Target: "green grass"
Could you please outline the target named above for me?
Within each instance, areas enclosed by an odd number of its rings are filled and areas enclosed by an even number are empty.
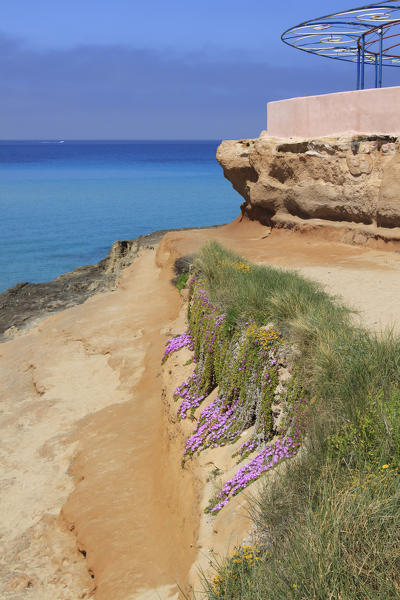
[[[297,348],[296,372],[310,400],[307,421],[307,441],[301,453],[275,478],[265,478],[264,490],[252,507],[252,516],[265,552],[263,560],[242,572],[234,583],[226,581],[226,565],[215,566],[223,579],[220,586],[206,585],[206,596],[210,600],[234,599],[299,600],[388,600],[400,597],[400,340],[390,333],[378,336],[352,325],[351,312],[336,299],[329,296],[318,286],[295,273],[269,267],[252,265],[214,242],[201,249],[194,268],[202,277],[211,301],[228,314],[227,327],[233,331],[249,318],[254,318],[259,326],[273,322]]]

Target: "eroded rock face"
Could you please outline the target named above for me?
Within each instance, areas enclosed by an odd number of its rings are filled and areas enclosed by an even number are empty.
[[[400,156],[393,156],[385,168],[382,182],[379,193],[377,213],[377,225],[384,227],[395,227],[399,226],[400,203]]]
[[[353,223],[390,228],[400,227],[400,144],[398,138],[387,136],[354,136],[301,140],[272,138],[262,133],[258,139],[222,142],[217,151],[217,159],[223,168],[225,176],[243,197],[242,212],[249,217],[270,225],[276,224],[291,216],[304,221],[312,219]]]

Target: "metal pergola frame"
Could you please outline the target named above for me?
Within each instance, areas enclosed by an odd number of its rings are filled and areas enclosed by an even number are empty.
[[[355,63],[357,67],[357,89],[365,89],[365,65],[375,65],[375,87],[382,87],[383,66],[400,67],[400,0],[386,0],[386,2],[375,3],[306,21],[287,30],[282,34],[281,38],[284,43],[305,52],[336,60]]]

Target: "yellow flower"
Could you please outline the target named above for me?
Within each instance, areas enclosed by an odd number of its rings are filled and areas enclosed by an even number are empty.
[[[390,467],[388,466],[390,465],[386,464],[382,466],[382,469],[386,469]]]

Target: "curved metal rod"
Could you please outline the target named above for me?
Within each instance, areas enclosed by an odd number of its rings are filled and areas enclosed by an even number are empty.
[[[284,43],[305,52],[328,58],[357,64],[357,89],[364,89],[365,79],[365,65],[375,65],[375,86],[382,87],[382,66],[400,67],[400,54],[393,50],[400,47],[400,0],[386,0],[386,2],[375,3],[306,21],[288,29],[282,34],[281,38]],[[399,38],[398,42],[384,48],[386,40],[396,41],[392,38]]]

